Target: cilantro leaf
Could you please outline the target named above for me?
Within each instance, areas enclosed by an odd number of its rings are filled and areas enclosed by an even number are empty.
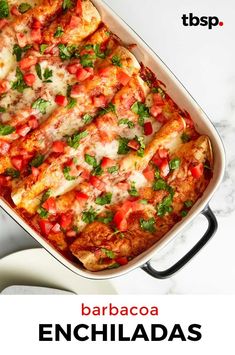
[[[50,79],[53,75],[53,71],[48,68],[46,68],[43,74],[44,79],[43,82],[45,83],[49,83],[53,81]]]
[[[118,153],[119,155],[123,155],[127,154],[130,150],[129,146],[128,148],[129,139],[128,139],[124,137],[119,137],[119,144]]]
[[[165,214],[170,213],[173,211],[172,205],[172,201],[173,197],[171,194],[167,196],[162,200],[162,202],[158,204],[157,208],[157,212],[158,216],[165,216]]]
[[[24,89],[28,88],[27,84],[25,83],[23,78],[23,74],[19,68],[18,66],[16,69],[16,81],[14,82],[12,82],[12,86],[11,86],[13,90],[17,90],[18,92],[22,93]]]
[[[44,162],[45,156],[40,154],[38,155],[34,158],[32,160],[29,165],[37,168],[38,167]]]
[[[165,99],[165,91],[160,87],[154,87],[152,90],[153,93],[157,93],[161,95],[163,99],[164,97]]]
[[[184,202],[185,207],[189,208],[193,206],[193,201],[192,200],[188,200]]]
[[[21,3],[18,8],[18,9],[21,14],[25,13],[33,7],[28,3]]]
[[[141,136],[142,137],[137,137],[136,135],[135,140],[139,143],[140,147],[137,152],[137,155],[141,157],[145,156],[144,155],[145,147],[146,147],[144,142],[144,138]]]
[[[144,124],[144,120],[150,116],[149,110],[147,106],[141,102],[136,101],[132,106],[131,108],[132,112],[136,113],[139,117],[139,118],[138,122],[140,126],[143,126]]]
[[[38,78],[42,80],[42,71],[41,67],[39,63],[38,62],[35,66],[35,69],[38,76]]]
[[[113,167],[108,167],[107,171],[109,172],[107,173],[114,174],[116,172],[118,172],[119,168],[118,166],[111,166]]]
[[[180,162],[181,162],[180,158],[175,158],[171,160],[169,164],[171,170],[175,170],[179,168],[180,166]]]
[[[67,10],[72,8],[74,4],[72,0],[63,0],[63,2],[62,6],[63,10]]]
[[[18,170],[11,168],[7,168],[4,173],[4,175],[9,176],[13,178],[19,178],[20,176],[20,172]]]
[[[125,125],[129,126],[127,127],[131,129],[135,127],[133,126],[135,126],[133,122],[127,119],[121,119],[118,121],[118,125],[123,125],[121,124]]]
[[[108,258],[113,259],[115,258],[115,253],[112,251],[105,248],[101,248],[101,250]]]
[[[103,115],[110,112],[116,113],[116,108],[114,104],[112,103],[111,102],[108,106],[100,110],[98,114],[101,115]]]
[[[131,187],[128,191],[128,192],[130,195],[130,196],[134,197],[138,197],[139,195],[139,194],[136,188],[136,184],[133,180],[133,182],[131,182]]]
[[[102,206],[106,205],[111,203],[112,197],[112,193],[107,193],[103,195],[96,198],[95,203]]]
[[[80,57],[80,62],[81,64],[84,68],[89,67],[93,68],[94,66],[94,61],[96,58],[94,55],[90,54],[85,54],[81,56]]]
[[[54,34],[54,37],[57,38],[61,37],[64,33],[64,31],[62,27],[60,26],[58,26]]]
[[[63,169],[63,173],[66,180],[71,181],[75,180],[76,178],[75,176],[71,176],[70,173],[71,168],[69,166],[65,166]]]
[[[97,167],[98,165],[97,161],[95,157],[88,154],[85,154],[85,159],[86,163],[92,166],[93,167]]]
[[[91,115],[87,114],[85,114],[82,119],[83,123],[86,124],[90,124],[88,123],[92,122],[93,118]]]
[[[85,138],[88,134],[88,132],[86,131],[82,131],[84,132],[76,133],[72,136],[67,138],[67,144],[71,147],[75,149],[77,149],[79,147],[81,139]]]
[[[98,213],[94,210],[95,209],[91,207],[89,210],[85,211],[83,211],[82,216],[82,221],[86,223],[91,223],[95,221],[97,214]]]
[[[6,111],[6,109],[5,108],[0,106],[0,113],[5,113]]]
[[[43,54],[44,54],[44,53],[48,47],[48,44],[41,44],[40,47],[40,53]]]
[[[140,225],[143,230],[152,233],[156,232],[156,227],[155,220],[153,217],[148,220],[145,220],[141,218],[140,221]]]
[[[100,216],[97,218],[95,219],[98,221],[102,223],[107,224],[111,223],[113,219],[113,215],[114,216],[112,212],[106,212],[106,215],[104,216]]]
[[[9,8],[8,1],[6,0],[0,0],[0,19],[6,18],[9,17],[10,11],[9,13]]]
[[[100,44],[96,44],[93,46],[94,50],[95,53],[97,58],[101,58],[102,59],[106,58],[106,53],[101,51],[100,46]]]
[[[15,132],[15,128],[9,125],[4,125],[0,124],[0,136],[5,136],[9,135],[14,132]]]
[[[181,139],[183,143],[186,143],[190,141],[191,139],[191,138],[188,134],[184,132],[181,136]]]
[[[21,60],[23,53],[24,53],[33,46],[29,45],[27,45],[23,47],[21,47],[17,44],[14,44],[13,49],[13,53],[16,57],[16,60],[19,61]]]
[[[112,58],[112,64],[119,67],[123,67],[122,66],[121,58],[117,55],[114,55]]]
[[[39,110],[42,114],[46,114],[46,110],[47,108],[50,104],[50,102],[43,99],[42,98],[38,98],[32,105],[32,108]]]
[[[63,60],[67,60],[71,59],[74,55],[76,47],[77,46],[70,45],[72,46],[67,45],[67,46],[64,44],[60,44],[58,45],[60,58]]]

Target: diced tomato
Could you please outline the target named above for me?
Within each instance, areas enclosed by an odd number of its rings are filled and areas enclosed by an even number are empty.
[[[77,84],[73,86],[71,90],[71,94],[70,94],[72,98],[78,98],[80,95],[82,91],[83,90],[81,85]]]
[[[81,68],[78,69],[76,73],[76,77],[79,81],[83,81],[90,77],[92,74],[92,72],[91,71],[81,67]],[[92,67],[91,69],[93,69]]]
[[[7,91],[10,87],[9,82],[6,80],[1,80],[0,83],[0,95],[6,92],[7,92]]]
[[[192,174],[193,177],[197,179],[201,178],[201,175],[202,177],[204,171],[204,167],[202,163],[200,163],[196,165],[191,167],[190,170]]]
[[[124,191],[126,191],[130,188],[130,184],[127,182],[119,182],[121,183],[117,183],[116,187],[117,185],[117,189],[118,188]]]
[[[19,11],[17,6],[15,5],[12,6],[10,11],[13,16],[21,16],[21,13]]]
[[[37,43],[41,43],[42,39],[42,35],[40,27],[39,29],[32,29],[31,31],[31,35],[33,42]]]
[[[34,83],[36,79],[35,75],[31,73],[27,73],[29,74],[25,74],[23,78],[25,82],[28,86],[32,86]]]
[[[76,9],[76,15],[81,17],[82,15],[82,0],[77,0]]]
[[[137,151],[140,147],[140,145],[136,140],[132,140],[128,143],[128,147],[132,148],[132,149]]]
[[[149,164],[146,169],[143,172],[144,177],[148,180],[152,182],[153,180],[154,182],[155,176],[155,172],[153,168],[153,166],[152,168]]]
[[[2,30],[8,23],[9,22],[5,19],[0,19],[0,30]]]
[[[0,186],[7,186],[8,184],[8,177],[0,175]]]
[[[110,68],[108,67],[104,67],[106,68],[102,68],[98,71],[98,75],[102,77],[106,77],[105,78],[110,76]]]
[[[160,113],[156,118],[156,120],[160,123],[165,124],[167,121],[167,117],[163,114],[165,113]]]
[[[34,167],[31,168],[32,172],[32,174],[36,179],[38,177],[40,172],[38,168]]]
[[[88,200],[89,196],[86,194],[80,191],[76,191],[76,199],[79,203],[83,204]]]
[[[118,230],[122,232],[126,231],[128,228],[127,220],[126,217],[126,213],[121,210],[119,211],[117,211],[115,215],[113,220]]]
[[[51,232],[55,233],[59,233],[61,230],[60,224],[58,223],[56,223],[51,230]]]
[[[27,42],[27,38],[24,33],[16,33],[16,37],[18,41],[19,46],[22,48],[26,46]]]
[[[116,164],[115,160],[111,159],[107,157],[103,157],[102,161],[101,162],[101,167],[102,169],[106,169],[106,168],[115,166]]]
[[[106,97],[103,95],[99,95],[101,96],[93,97],[93,105],[98,108],[104,108],[106,105]]]
[[[73,216],[72,213],[68,212],[63,214],[60,217],[60,224],[61,228],[65,229],[65,230],[69,227],[71,226],[73,220]]]
[[[67,71],[71,74],[76,74],[79,68],[81,68],[81,64],[79,63],[72,63],[70,64],[66,67]]]
[[[168,149],[164,148],[159,148],[158,151],[159,158],[163,159],[168,158],[169,153]]]
[[[56,153],[64,153],[64,149],[66,145],[67,144],[63,141],[55,141],[54,143],[53,141],[52,151]]]
[[[38,121],[36,117],[37,116],[31,115],[30,115],[28,120],[28,124],[31,129],[36,129],[39,125]]]
[[[126,86],[130,80],[131,78],[130,76],[123,71],[119,71],[117,75],[117,80],[124,86]]]
[[[56,101],[57,105],[62,106],[64,107],[68,105],[68,100],[66,96],[60,95],[56,95],[55,99],[55,103]]]
[[[93,176],[90,176],[89,183],[96,188],[101,191],[103,191],[105,188],[105,183],[100,179],[95,176],[91,175]]]
[[[30,128],[27,124],[25,124],[21,126],[16,129],[16,134],[17,134],[22,137],[24,137],[28,134],[31,129]]]
[[[147,136],[151,135],[153,133],[153,129],[152,124],[151,122],[147,122],[145,123],[144,124],[144,134]]]
[[[170,169],[169,164],[167,159],[163,159],[161,163],[159,169],[160,167],[160,173],[162,177],[166,177],[170,172]]]
[[[10,144],[9,143],[5,141],[0,139],[0,154],[3,155],[7,154],[10,148]]]
[[[50,214],[55,214],[57,213],[56,206],[56,201],[55,197],[49,197],[42,205],[43,208],[47,210]]]
[[[47,236],[50,232],[53,227],[53,224],[47,220],[43,219],[40,219],[39,223],[42,233]]]
[[[66,234],[67,237],[72,237],[70,238],[75,237],[76,237],[77,234],[76,231],[72,230],[69,230]]]
[[[154,105],[153,105],[150,110],[150,114],[154,117],[156,118],[158,115],[162,113],[162,108],[158,106]]]
[[[40,21],[36,19],[33,19],[32,28],[35,29],[40,29],[41,27],[42,26]]]
[[[87,169],[83,169],[83,170],[80,176],[85,180],[89,180],[90,178],[90,171]]]
[[[123,266],[127,264],[128,264],[128,258],[126,257],[118,257],[120,258],[116,258],[115,260],[119,265]]]
[[[24,167],[26,162],[25,161],[23,157],[19,155],[19,156],[12,157],[11,160],[12,165],[18,170],[21,171]]]
[[[36,64],[38,60],[36,57],[28,56],[30,57],[26,57],[20,60],[19,65],[21,70],[25,70],[30,69],[30,67]]]
[[[162,159],[159,157],[158,153],[157,153],[153,156],[152,161],[156,166],[160,167],[161,163],[162,163]]]
[[[68,29],[73,29],[77,28],[80,24],[81,22],[81,18],[77,16],[73,15],[72,15],[70,19],[70,21],[67,26]]]
[[[160,106],[164,105],[164,101],[162,97],[159,93],[154,93],[153,95],[153,99],[154,105]]]

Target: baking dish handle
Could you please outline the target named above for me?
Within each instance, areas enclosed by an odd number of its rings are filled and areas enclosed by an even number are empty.
[[[218,224],[215,216],[209,206],[207,206],[201,213],[205,216],[208,222],[208,226],[207,230],[203,236],[192,249],[177,262],[172,266],[166,270],[162,271],[158,271],[153,268],[150,263],[150,261],[146,263],[146,264],[142,266],[142,270],[144,271],[153,277],[159,279],[165,279],[170,277],[177,272],[182,268],[201,250],[212,237],[215,233],[218,227]]]

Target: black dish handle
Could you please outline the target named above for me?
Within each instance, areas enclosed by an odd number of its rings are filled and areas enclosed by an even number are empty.
[[[208,205],[201,213],[205,216],[208,222],[208,226],[207,230],[203,236],[192,249],[177,262],[172,266],[166,270],[162,271],[158,271],[156,270],[151,266],[150,261],[141,267],[143,271],[147,273],[151,276],[158,279],[165,279],[170,277],[177,272],[182,268],[201,250],[212,237],[215,233],[217,231],[218,225],[217,220],[214,214]]]

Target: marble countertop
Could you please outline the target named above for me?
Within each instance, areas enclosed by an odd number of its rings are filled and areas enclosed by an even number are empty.
[[[212,120],[221,135],[226,149],[227,163],[226,173],[222,184],[211,201],[210,205],[217,217],[219,225],[216,235],[202,251],[182,270],[170,279],[161,281],[152,278],[139,269],[122,277],[110,281],[118,293],[133,294],[224,294],[235,293],[235,260],[234,256],[235,246],[234,230],[235,210],[235,76],[234,15],[234,5],[233,0],[228,0],[224,3],[218,0],[198,1],[189,0],[160,2],[153,0],[145,0],[143,10],[143,0],[105,0],[105,1],[149,44],[180,80]],[[159,269],[168,267],[187,251],[201,236],[206,228],[206,222],[203,217],[199,216],[186,231],[167,247],[155,256],[152,264]],[[21,228],[2,211],[0,211],[0,258],[15,251],[38,246]],[[223,27],[217,27],[211,30],[204,27],[183,27],[181,17],[190,12],[200,15],[217,16],[225,23]]]

